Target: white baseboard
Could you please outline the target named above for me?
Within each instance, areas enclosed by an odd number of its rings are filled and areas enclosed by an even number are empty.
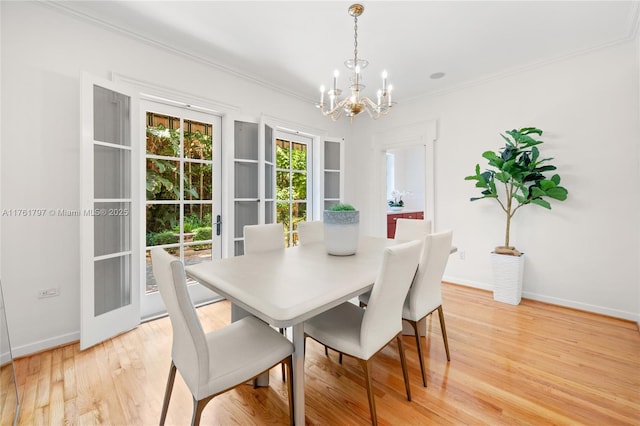
[[[0,353],[0,366],[3,366],[8,363],[11,362],[11,357],[9,351],[4,352]]]
[[[64,345],[79,341],[80,337],[79,331],[61,335],[19,346],[13,346],[12,349],[13,357],[16,358],[40,352]]]
[[[522,297],[529,299],[570,308],[594,313],[636,322],[640,326],[640,314],[585,303],[548,296],[531,292],[523,291]],[[490,291],[493,291],[493,286],[489,284],[450,276],[443,276],[443,281],[478,289]]]
[[[450,283],[479,289],[489,291],[493,291],[493,286],[489,284],[471,280],[456,277],[452,276],[448,276],[444,275],[442,280],[446,282],[450,282]]]
[[[636,322],[640,321],[639,315],[635,313],[589,304],[565,299],[557,298],[539,294],[523,291],[522,297],[524,298],[575,309],[622,319]]]

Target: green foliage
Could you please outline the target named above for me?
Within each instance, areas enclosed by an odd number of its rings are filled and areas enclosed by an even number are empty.
[[[333,204],[329,209],[329,211],[354,211],[356,210],[352,205],[348,204]]]
[[[211,240],[212,238],[212,228],[210,227],[201,227],[203,228],[198,228],[194,230],[195,234],[193,238],[193,241],[198,241]]]
[[[285,232],[289,232],[296,228],[297,223],[306,220],[307,178],[307,154],[306,145],[282,140],[278,140],[276,147],[276,198],[278,201],[276,204],[276,222],[283,224]]]
[[[210,199],[212,191],[212,170],[210,165],[187,161],[191,159],[199,160],[212,158],[212,136],[203,134],[199,131],[184,131],[183,135],[184,145],[184,155],[183,194],[180,193],[180,172],[178,159],[180,155],[180,129],[171,129],[161,125],[147,127],[147,154],[152,155],[173,158],[147,158],[146,187],[147,200],[191,200]],[[160,207],[156,205],[148,208],[147,217],[147,228],[150,233],[157,233],[177,226],[176,219],[175,206]],[[189,232],[197,226],[185,223],[185,232]]]
[[[489,169],[482,172],[478,163],[475,168],[475,174],[465,177],[465,180],[476,181],[475,187],[481,189],[481,196],[471,198],[471,202],[482,199],[495,199],[506,214],[506,225],[505,246],[509,248],[510,228],[510,222],[516,211],[524,205],[532,204],[551,209],[551,205],[546,198],[554,199],[560,201],[566,200],[568,192],[564,187],[560,186],[560,178],[559,174],[554,174],[549,178],[545,176],[546,172],[556,170],[555,166],[547,163],[554,158],[540,158],[540,152],[538,146],[542,144],[542,140],[536,140],[532,135],[542,136],[543,131],[534,127],[529,127],[518,130],[505,131],[508,136],[501,134],[506,145],[497,152],[489,151],[484,152],[481,156],[488,161]]]
[[[202,227],[194,230],[195,234],[193,237],[193,241],[204,241],[212,239],[212,227]],[[202,250],[210,248],[210,245],[206,244],[198,244],[190,246],[195,250]]]
[[[195,232],[198,228],[211,225],[210,215],[208,213],[205,217],[205,220],[200,220],[199,216],[193,215],[188,215],[184,217],[183,222],[183,232],[188,233]],[[179,223],[175,223],[171,230],[178,232],[180,231]],[[208,215],[209,221],[206,220]]]
[[[277,200],[306,200],[307,196],[307,151],[302,149],[291,149],[288,142],[284,146],[276,145],[276,166],[277,170],[276,177]]]
[[[176,243],[180,240],[173,231],[165,231],[157,233],[147,233],[147,246],[154,246],[159,245],[172,244]]]

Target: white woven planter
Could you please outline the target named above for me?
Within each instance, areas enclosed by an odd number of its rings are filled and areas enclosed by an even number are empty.
[[[520,256],[514,256],[491,253],[491,259],[494,281],[494,300],[497,301],[514,305],[518,305],[521,300],[525,258],[524,254]]]
[[[331,211],[325,210],[323,217],[324,221],[325,243],[328,254],[342,256],[352,255],[356,253],[359,237],[359,211]]]

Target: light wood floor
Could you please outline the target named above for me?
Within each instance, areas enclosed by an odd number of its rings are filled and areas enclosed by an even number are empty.
[[[444,308],[452,360],[447,363],[437,318],[428,321],[428,388],[422,388],[413,336],[404,336],[414,401],[406,401],[395,342],[374,358],[373,372],[378,418],[382,425],[477,424],[640,425],[640,335],[634,323],[525,300],[518,307],[493,302],[490,293],[448,284],[443,287]],[[136,329],[83,352],[74,344],[16,360],[17,375],[22,403],[20,425],[76,424],[153,425],[158,423],[165,383],[170,361],[171,327],[168,318],[142,324]],[[305,371],[307,424],[330,425],[365,425],[370,423],[368,404],[361,371],[356,361],[346,357],[343,365],[338,364],[336,353],[325,356],[321,346],[308,339]],[[281,380],[279,367],[271,371],[271,387],[256,389],[245,385],[212,400],[204,411],[201,424],[231,425],[260,425],[287,424],[286,388]],[[178,374],[166,424],[187,425],[191,415],[191,397]],[[229,319],[229,303],[222,302],[197,309],[206,330],[223,327]],[[1,375],[0,424],[12,424],[7,414],[12,394],[7,391],[8,374],[5,367]]]

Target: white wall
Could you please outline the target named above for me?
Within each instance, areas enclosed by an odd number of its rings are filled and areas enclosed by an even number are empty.
[[[83,70],[104,78],[110,78],[112,72],[182,92],[237,106],[240,118],[258,120],[262,113],[325,130],[330,135],[345,136],[350,129],[348,123],[334,123],[320,116],[311,102],[307,103],[218,71],[204,64],[96,26],[37,3],[1,2],[2,71],[2,173],[1,188],[3,209],[30,208],[52,208],[77,209],[79,205],[79,103],[80,75]],[[77,217],[2,217],[2,242],[1,267],[15,354],[20,355],[75,340],[78,336],[80,311],[79,256],[79,221]],[[37,290],[50,287],[60,287],[60,297],[37,299]]]
[[[469,198],[478,194],[472,183],[462,179],[473,173],[476,163],[486,164],[481,156],[484,150],[501,148],[503,142],[498,133],[517,127],[536,126],[544,130],[543,155],[552,157],[570,197],[564,202],[552,202],[552,211],[529,205],[517,213],[512,223],[511,242],[527,255],[523,296],[629,319],[636,320],[640,311],[638,290],[639,226],[640,192],[638,188],[639,113],[638,98],[637,45],[629,42],[542,66],[529,70],[448,93],[399,104],[390,115],[370,126],[362,120],[358,125],[358,141],[366,158],[358,163],[358,184],[359,203],[376,208],[369,182],[376,173],[374,138],[377,132],[434,119],[438,119],[438,138],[435,145],[436,185],[435,230],[454,229],[454,244],[467,255],[464,261],[452,255],[445,274],[446,280],[490,290],[491,274],[488,254],[495,246],[503,244],[505,220],[497,205],[488,200],[470,203]],[[379,233],[384,224],[379,220],[380,215],[366,214],[364,225],[369,233]]]

